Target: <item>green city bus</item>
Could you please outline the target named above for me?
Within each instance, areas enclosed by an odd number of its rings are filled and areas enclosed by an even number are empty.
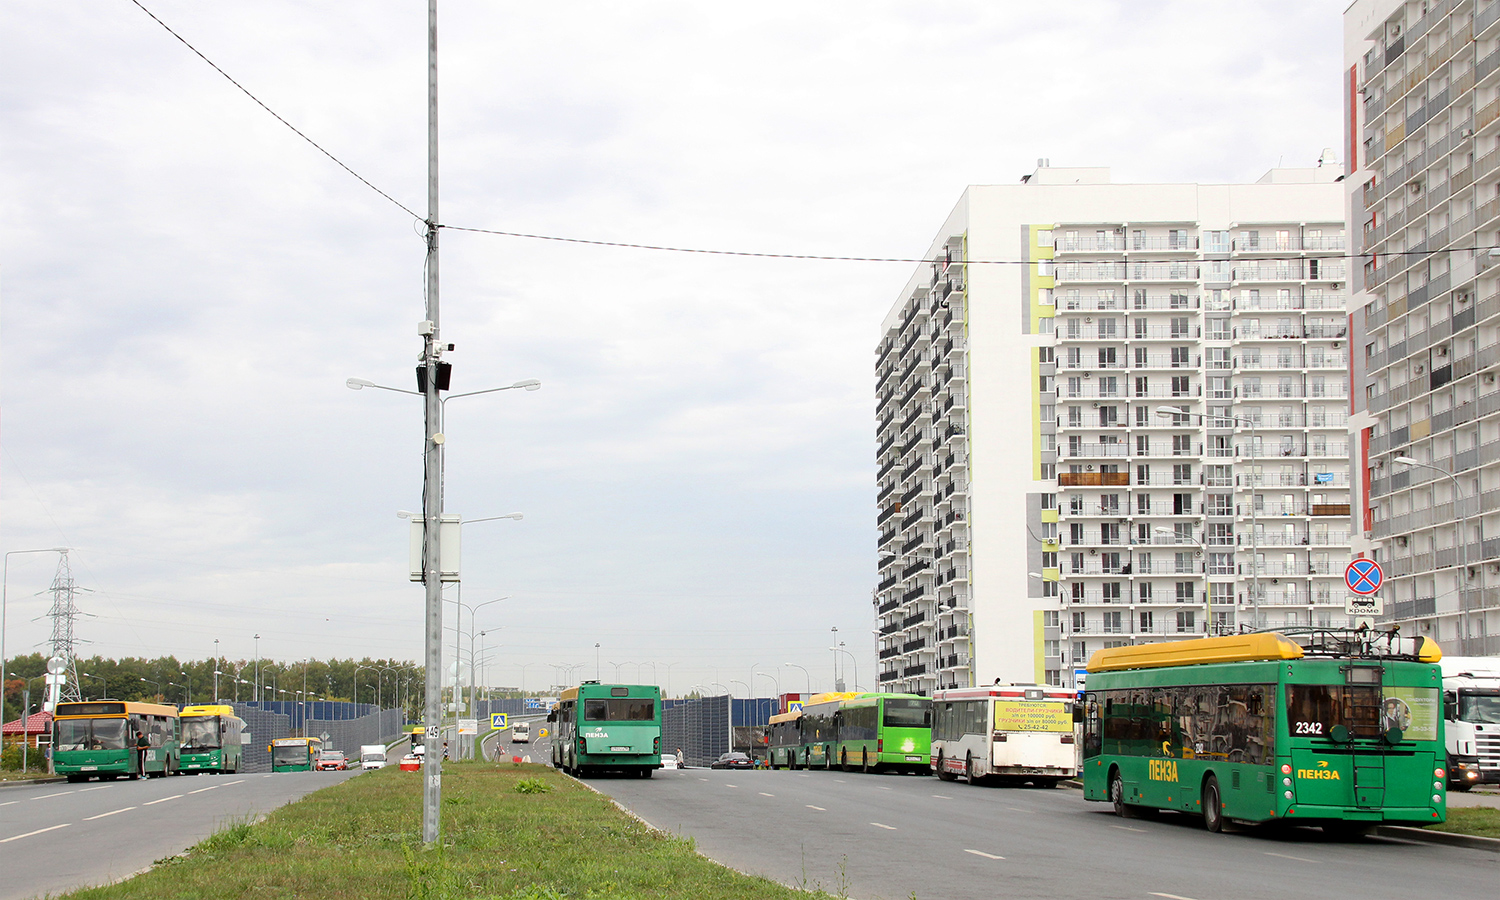
[[[53,764],[55,773],[66,777],[69,782],[80,782],[96,776],[104,780],[145,775],[157,777],[175,773],[178,768],[178,711],[174,706],[126,701],[103,700],[58,703],[53,722]],[[144,755],[143,773],[136,744],[138,734],[145,734],[149,743]]]
[[[799,720],[802,714],[800,708],[789,712],[771,716],[768,721],[768,740],[767,753],[768,763],[771,768],[796,768],[797,755],[801,752],[802,740]]]
[[[199,705],[183,707],[180,713],[181,732],[180,747],[180,771],[187,775],[205,771],[220,773],[235,773],[241,771],[243,755],[243,743],[250,737],[244,730],[245,723],[235,715],[233,707],[228,705]]]
[[[1319,826],[1330,833],[1362,833],[1381,823],[1430,824],[1445,820],[1445,754],[1442,728],[1440,650],[1432,641],[1380,632],[1312,629],[1296,633],[1258,633],[1100,650],[1089,661],[1083,716],[1085,797],[1112,803],[1118,815],[1128,817],[1159,809],[1201,814],[1209,831],[1220,832],[1227,821],[1256,824],[1275,820]]]
[[[926,775],[931,771],[929,761],[933,707],[932,699],[911,694],[867,693],[842,701],[835,717],[837,763],[846,773],[856,767],[867,773],[887,770]]]
[[[552,760],[554,766],[578,778],[602,770],[626,771],[641,777],[651,777],[660,766],[661,718],[660,687],[653,685],[617,685],[587,681],[563,693],[547,720],[555,723]]]
[[[267,749],[271,753],[272,773],[314,770],[318,755],[322,748],[321,739],[309,737],[288,737],[275,739]]]

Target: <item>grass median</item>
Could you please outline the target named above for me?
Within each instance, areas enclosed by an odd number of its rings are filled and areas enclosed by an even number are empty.
[[[1426,826],[1427,830],[1434,830],[1469,835],[1496,838],[1500,838],[1500,809],[1483,807],[1451,808],[1447,812],[1447,820],[1443,823]]]
[[[531,900],[655,898],[773,900],[809,897],[809,893],[730,870],[697,855],[692,840],[655,831],[622,812],[609,800],[545,766],[525,764],[448,763],[443,771],[442,848],[426,851],[420,845],[421,779],[392,767],[366,773],[282,807],[257,823],[237,823],[147,872],[117,884],[65,894],[69,900],[106,900],[217,897],[275,898],[316,897],[320,900]]]

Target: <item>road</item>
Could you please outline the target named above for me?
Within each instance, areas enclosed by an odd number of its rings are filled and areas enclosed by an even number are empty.
[[[345,772],[318,772],[189,776],[131,781],[42,784],[0,788],[0,900],[13,900],[118,880],[184,850],[228,824],[257,816],[320,788],[335,784],[358,773],[353,770]]]
[[[1271,900],[1410,897],[1469,898],[1494,897],[1500,880],[1500,854],[1374,837],[1336,842],[1311,829],[1214,835],[1204,831],[1200,819],[1168,814],[1158,819],[1118,819],[1105,804],[1086,802],[1078,790],[965,786],[928,777],[806,772],[661,770],[652,779],[593,777],[588,782],[658,828],[692,837],[701,853],[736,869],[795,886],[815,887],[868,900],[993,900],[997,897],[1097,900]]]

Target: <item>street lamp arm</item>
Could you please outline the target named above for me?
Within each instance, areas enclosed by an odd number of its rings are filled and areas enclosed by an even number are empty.
[[[352,378],[346,379],[346,387],[352,390],[360,390],[364,388],[371,388],[419,396],[425,396],[418,392],[381,385],[375,383],[364,379]]]
[[[514,389],[523,389],[529,391],[540,390],[541,382],[535,379],[526,379],[506,386],[468,392],[449,394],[443,398],[443,402],[453,399]]]

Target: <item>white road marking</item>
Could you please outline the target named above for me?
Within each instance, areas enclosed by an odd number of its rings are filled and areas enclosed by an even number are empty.
[[[841,779],[832,779],[837,783],[847,783],[845,780]]]
[[[4,843],[56,830],[68,826],[70,822],[58,825],[49,827],[3,839],[0,839],[0,843]]]
[[[762,796],[769,797],[774,797],[775,795],[768,793],[764,792],[760,792],[758,793]]]
[[[698,780],[706,782],[710,779],[700,777]]]
[[[138,808],[134,806],[132,806],[89,817],[85,817],[83,821],[91,821]]]
[[[824,808],[808,804],[806,807],[807,808],[819,811],[826,811],[826,809]]]
[[[1135,828],[1126,826],[1115,825],[1111,825],[1111,827],[1132,832],[1145,833],[1144,829]],[[1168,895],[1159,895],[1163,897]]]
[[[95,791],[108,788],[114,785],[100,785],[93,787],[78,790],[78,792],[86,792]]]
[[[982,857],[993,860],[1004,860],[1005,857],[996,855],[973,849],[965,849],[964,852]]]
[[[154,805],[162,802],[166,802],[172,800],[179,799],[184,795],[174,795],[162,798],[144,803],[143,805]]]
[[[934,798],[939,799],[946,799],[944,800],[952,799],[952,797],[944,795],[930,795]]]
[[[1031,812],[1031,809],[1012,807],[1008,807],[1008,806],[1004,808],[1012,811]]]
[[[21,802],[17,800],[18,801],[9,801],[4,803],[0,803],[0,807],[11,805]]]
[[[1316,860],[1295,856],[1271,852],[1266,852],[1265,855],[1286,859],[1310,863],[1316,863]]]
[[[1149,892],[1149,895],[1157,897],[1166,898],[1166,900],[1193,900],[1193,898],[1182,897],[1182,896],[1173,894],[1157,892]]]
[[[189,794],[193,794],[200,793],[216,789],[222,785],[213,785],[208,787],[187,792]]]
[[[797,773],[798,777],[811,777],[806,773]]]
[[[244,783],[244,779],[240,779],[233,781],[224,783],[223,787],[224,786],[234,785],[237,784]]]
[[[888,830],[898,830],[896,827],[887,825],[881,823],[875,822],[871,822],[870,825],[880,828]]]
[[[71,794],[77,792],[72,790],[66,791],[58,792],[31,798],[29,798],[33,801]]]
[[[881,790],[888,790],[886,791],[892,790],[892,788],[883,786],[880,787]]]
[[[724,786],[728,788],[736,788],[739,786],[732,784],[727,784],[727,782]]]

